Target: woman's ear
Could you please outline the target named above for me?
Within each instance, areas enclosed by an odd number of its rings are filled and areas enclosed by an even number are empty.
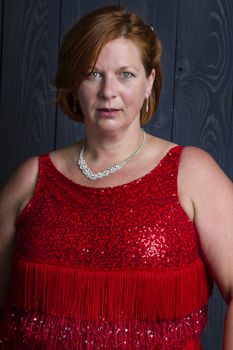
[[[148,78],[147,79],[147,84],[146,93],[149,97],[151,95],[151,91],[153,86],[154,81],[156,77],[156,72],[154,68],[153,68]]]

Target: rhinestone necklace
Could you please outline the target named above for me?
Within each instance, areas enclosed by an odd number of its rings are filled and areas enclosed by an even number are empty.
[[[143,138],[143,139],[138,148],[126,159],[122,162],[114,165],[113,166],[102,171],[97,173],[91,171],[86,162],[84,158],[85,142],[86,139],[84,139],[80,153],[78,163],[78,165],[84,176],[91,180],[94,180],[108,176],[113,173],[119,170],[126,164],[136,156],[141,150],[145,142],[145,132],[142,128]]]

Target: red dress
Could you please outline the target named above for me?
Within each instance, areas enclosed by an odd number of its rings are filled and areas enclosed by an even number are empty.
[[[172,148],[156,167],[151,172],[139,179],[124,185],[105,188],[91,188],[74,183],[56,169],[48,155],[41,156],[39,160],[39,176],[35,194],[18,219],[16,230],[16,244],[11,291],[4,318],[5,325],[4,344],[11,349],[68,350],[87,349],[151,350],[200,349],[200,335],[207,322],[207,302],[213,287],[200,254],[196,229],[180,205],[177,189],[177,179],[179,160],[183,147],[177,146]]]

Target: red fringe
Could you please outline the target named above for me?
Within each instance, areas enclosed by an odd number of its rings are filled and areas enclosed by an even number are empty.
[[[31,262],[17,256],[14,268],[15,273],[12,300],[19,308],[33,310],[61,316],[89,320],[107,319],[113,321],[121,319],[158,320],[179,318],[183,317],[207,303],[212,290],[212,284],[201,259],[197,260],[188,266],[174,269],[126,270],[92,270],[84,268],[68,267]]]

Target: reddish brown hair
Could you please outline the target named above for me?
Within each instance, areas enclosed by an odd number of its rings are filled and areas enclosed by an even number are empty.
[[[106,43],[117,38],[122,37],[129,39],[139,48],[147,77],[149,76],[153,68],[156,70],[156,76],[149,101],[149,109],[146,113],[144,102],[141,112],[141,124],[145,124],[153,115],[158,105],[160,95],[162,79],[160,59],[161,55],[161,48],[160,41],[151,27],[145,24],[140,16],[119,6],[107,6],[96,10],[81,18],[66,34],[63,39],[59,54],[57,73],[55,79],[55,85],[58,91],[57,97],[57,101],[64,113],[72,119],[76,121],[83,121],[83,115],[79,104],[74,99],[74,93],[86,76],[86,75],[95,64],[97,60],[101,50]],[[76,110],[74,113],[74,104],[76,104]]]

